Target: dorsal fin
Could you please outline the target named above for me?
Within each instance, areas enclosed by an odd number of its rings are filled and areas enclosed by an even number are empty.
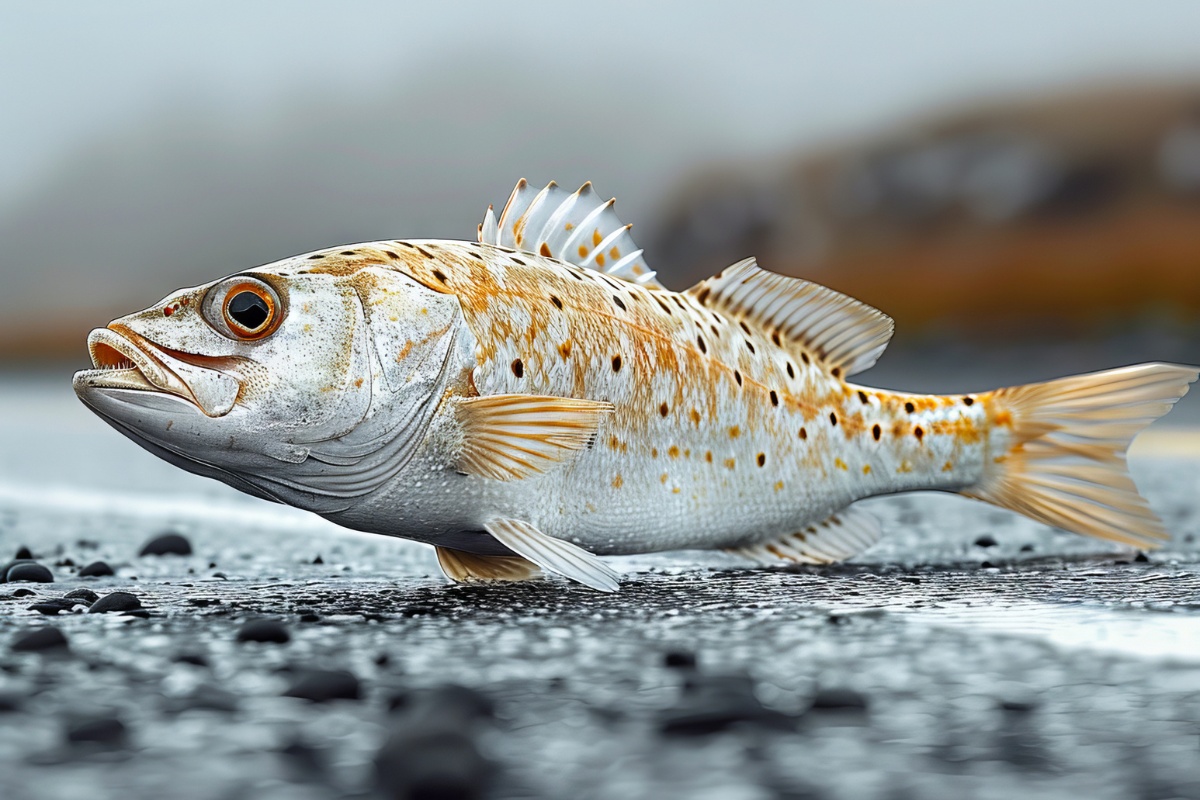
[[[652,288],[663,288],[647,265],[629,232],[630,226],[622,223],[613,209],[614,200],[601,201],[589,182],[572,194],[552,182],[538,192],[522,178],[515,187],[497,222],[490,206],[478,233],[479,242],[509,247],[552,258]]]
[[[894,324],[891,318],[870,306],[819,284],[768,272],[759,268],[752,257],[737,263],[715,276],[699,283],[686,291],[698,302],[734,318],[747,321],[771,333],[778,333],[784,347],[795,343],[831,366],[840,368],[845,376],[866,370],[875,363],[892,336]]]

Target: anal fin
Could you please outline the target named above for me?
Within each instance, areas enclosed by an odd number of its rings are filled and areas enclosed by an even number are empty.
[[[536,577],[540,572],[537,565],[519,556],[482,555],[456,549],[437,546],[436,551],[439,564],[446,576],[457,582],[486,581],[523,581]]]
[[[599,591],[614,592],[618,589],[618,573],[606,564],[597,556],[578,546],[543,533],[531,524],[523,521],[506,518],[499,518],[484,525],[485,529],[502,544],[520,556],[548,571],[555,573]]]
[[[881,529],[873,516],[861,510],[846,508],[832,515],[824,521],[811,525],[800,531],[766,542],[735,548],[727,548],[727,552],[767,565],[777,565],[781,561],[816,565],[836,563],[847,560],[868,549],[881,538]]]

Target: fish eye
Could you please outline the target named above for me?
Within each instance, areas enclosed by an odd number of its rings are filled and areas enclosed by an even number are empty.
[[[274,332],[282,317],[282,306],[273,288],[261,281],[244,277],[231,280],[214,288],[206,305],[206,316],[221,332],[238,339],[253,340],[264,338]]]

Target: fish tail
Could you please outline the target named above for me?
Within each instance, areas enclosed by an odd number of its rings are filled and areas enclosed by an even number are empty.
[[[1082,534],[1144,548],[1155,548],[1170,536],[1137,489],[1127,470],[1126,452],[1135,435],[1171,409],[1198,377],[1197,367],[1152,363],[997,390],[980,398],[988,403],[991,426],[989,438],[997,448],[988,454],[981,480],[961,493],[1023,514],[1040,522]]]

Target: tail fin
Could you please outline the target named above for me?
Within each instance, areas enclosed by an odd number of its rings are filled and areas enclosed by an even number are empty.
[[[1021,513],[1040,522],[1079,533],[1144,548],[1156,547],[1169,537],[1162,523],[1139,493],[1128,472],[1125,453],[1135,434],[1166,413],[1198,377],[1197,368],[1163,364],[1146,364],[998,390],[990,394],[994,423],[1011,425],[1007,452],[991,458],[979,483],[961,493]]]

